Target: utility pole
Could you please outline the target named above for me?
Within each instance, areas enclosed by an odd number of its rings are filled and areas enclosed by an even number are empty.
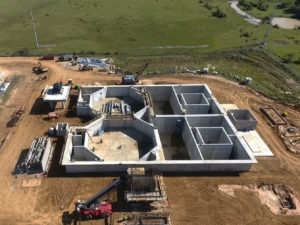
[[[266,46],[268,36],[269,36],[270,29],[272,25],[272,21],[275,14],[276,9],[277,5],[275,5],[274,8],[273,13],[270,19],[269,24],[266,35],[265,34],[265,38],[263,44]]]
[[[36,45],[38,49],[39,48],[38,37],[37,36],[36,29],[34,21],[34,19],[32,11],[31,4],[29,4],[29,7],[31,15],[32,21],[34,32],[35,37],[36,41]]]

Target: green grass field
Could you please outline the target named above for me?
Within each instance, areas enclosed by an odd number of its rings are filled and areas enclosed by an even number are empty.
[[[248,62],[235,62],[233,68],[224,55],[213,57],[215,51],[235,49],[240,46],[255,44],[262,42],[268,26],[266,23],[255,26],[248,23],[230,7],[229,1],[221,0],[213,0],[208,3],[214,8],[210,10],[204,7],[206,1],[192,0],[66,0],[32,0],[28,1],[16,0],[1,0],[0,5],[0,55],[4,56],[15,55],[39,55],[69,53],[73,52],[88,55],[108,55],[113,58],[125,68],[134,67],[134,62],[141,63],[146,60],[150,60],[155,65],[163,70],[175,65],[199,67],[207,63],[215,64],[227,71],[257,77],[257,84],[255,89],[277,99],[299,104],[300,94],[296,89],[294,97],[276,97],[280,91],[290,89],[292,85],[274,75],[268,76],[269,84],[261,74],[273,74],[271,66],[264,68],[263,65],[257,68]],[[285,30],[272,28],[266,49],[283,60],[290,59],[289,67],[300,74],[300,30]],[[36,47],[29,7],[29,2],[31,3],[35,21],[40,48]],[[217,5],[228,15],[222,19],[211,16]],[[272,4],[268,10],[263,12],[261,16],[272,14]],[[257,62],[262,58],[251,52],[251,57]],[[295,75],[290,77],[289,73],[285,71],[285,78],[298,79]],[[279,15],[283,15],[283,11],[278,10]],[[260,16],[254,9],[255,16]],[[205,54],[210,54],[209,60]],[[158,64],[154,63],[161,58]]]

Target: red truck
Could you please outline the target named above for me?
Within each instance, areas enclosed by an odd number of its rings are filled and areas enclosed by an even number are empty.
[[[53,60],[56,58],[53,56],[43,56],[38,60]]]

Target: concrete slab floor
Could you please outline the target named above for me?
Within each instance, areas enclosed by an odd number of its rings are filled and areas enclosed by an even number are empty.
[[[181,135],[170,134],[166,133],[160,133],[160,135],[163,151],[165,160],[189,160],[190,158],[188,154],[188,151],[182,138]]]
[[[226,113],[227,113],[228,110],[232,110],[239,109],[237,105],[235,104],[220,104]]]
[[[102,105],[104,105],[109,102],[112,101],[116,103],[121,103],[122,101],[121,99],[113,97],[109,98],[106,98],[100,101],[94,102],[93,106],[92,108],[96,111],[97,111],[101,112],[102,108]],[[119,112],[118,114],[120,114]]]
[[[155,114],[158,115],[170,115],[174,114],[173,110],[169,101],[153,101],[153,109]]]
[[[93,143],[90,139],[88,143],[88,148],[92,150],[94,149],[94,153],[100,156],[101,159],[104,159],[104,161],[125,161],[138,160],[152,148],[153,148],[152,140],[148,137],[134,129],[121,129],[119,130],[110,130],[106,131],[101,135],[92,137]]]
[[[238,136],[242,137],[244,139],[251,150],[253,152],[254,156],[274,156],[272,152],[268,146],[265,143],[260,136],[256,131],[250,131],[246,132],[238,132]]]

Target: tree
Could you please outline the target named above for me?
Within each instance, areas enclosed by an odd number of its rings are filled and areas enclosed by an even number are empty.
[[[218,6],[216,11],[212,13],[213,16],[219,18],[225,18],[227,15],[220,9],[219,8]]]

